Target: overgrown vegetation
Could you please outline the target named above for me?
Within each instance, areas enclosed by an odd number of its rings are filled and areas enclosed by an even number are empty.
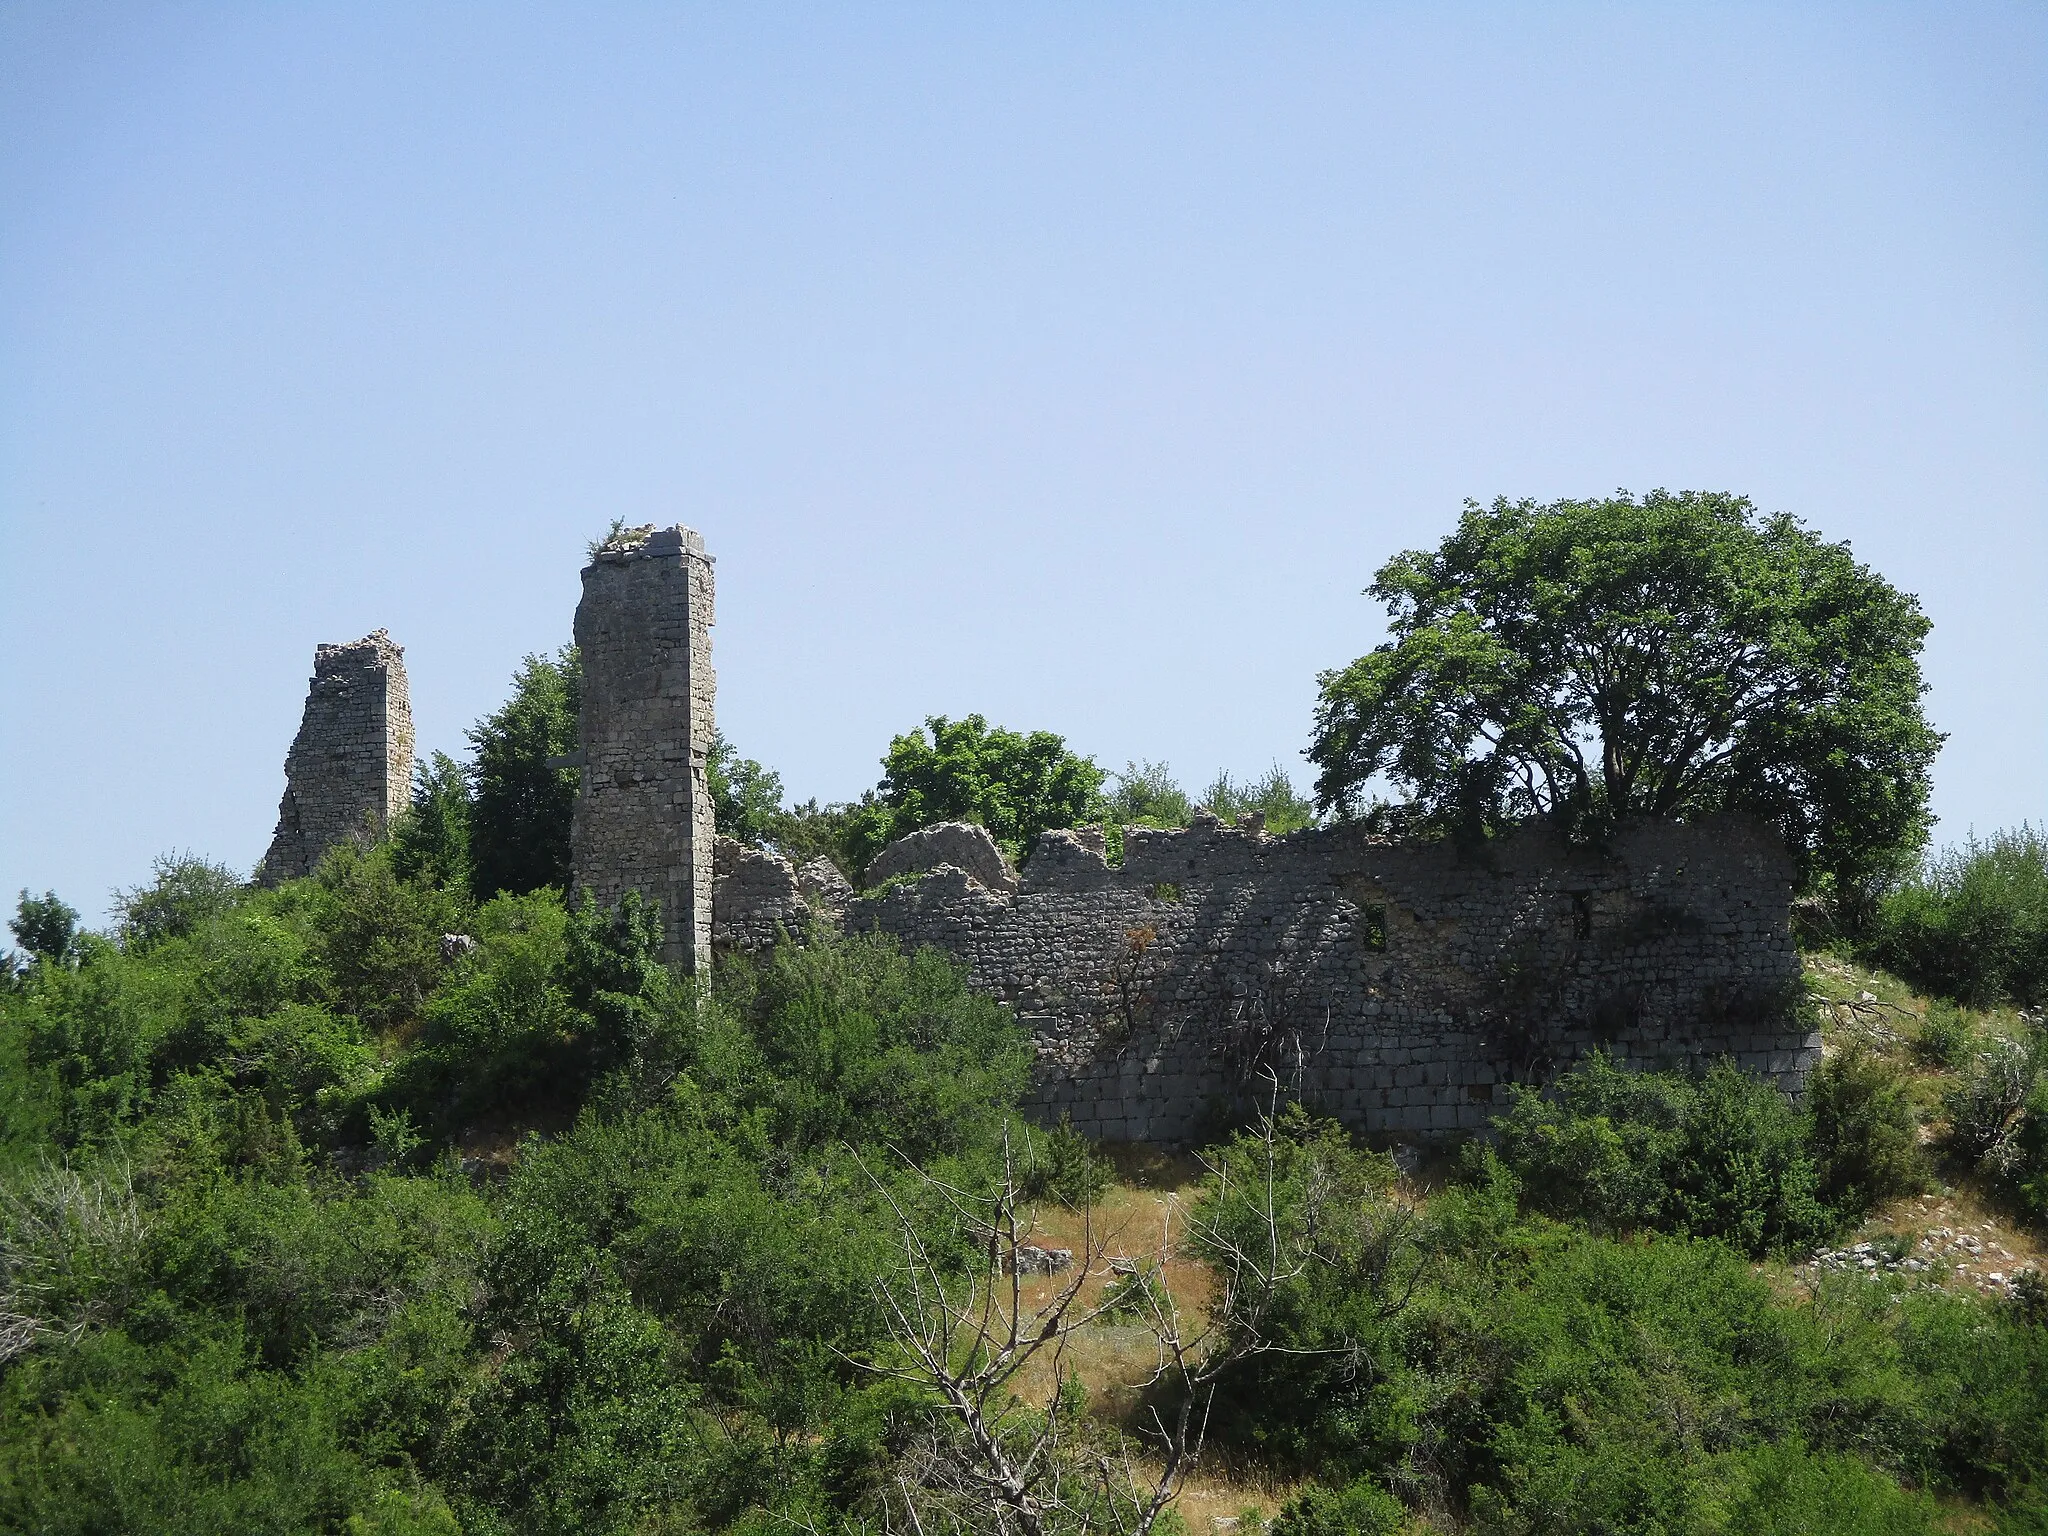
[[[1398,609],[1396,641],[1325,683],[1319,799],[1344,810],[1372,769],[1392,767],[1416,796],[1395,822],[1481,834],[1530,809],[1577,820],[1746,805],[1779,820],[1869,956],[1945,995],[1927,1003],[1864,973],[1808,1000],[1846,1020],[1799,1107],[1725,1062],[1696,1073],[1634,1071],[1596,1054],[1542,1087],[1515,1087],[1493,1129],[1432,1184],[1280,1093],[1206,1152],[1193,1188],[1132,1188],[1073,1127],[1020,1119],[1034,1043],[942,954],[827,933],[685,978],[659,964],[660,913],[635,895],[610,910],[565,889],[580,676],[573,651],[525,660],[509,701],[470,732],[471,762],[431,757],[388,840],[335,847],[311,877],[260,891],[190,854],[162,858],[97,934],[57,894],[21,891],[0,983],[0,1529],[417,1536],[805,1531],[820,1536],[1185,1534],[1174,1500],[1194,1467],[1225,1460],[1282,1488],[1267,1536],[2017,1532],[2048,1530],[2048,1284],[1970,1295],[1925,1272],[1799,1267],[1878,1209],[1953,1178],[2048,1223],[2048,1045],[2036,1016],[1986,1005],[2039,1003],[2048,864],[2030,827],[1952,852],[1900,880],[1923,828],[1929,733],[1918,713],[1918,609],[1835,547],[1729,497],[1476,507],[1444,550],[1391,563],[1374,589]],[[1012,733],[971,715],[896,738],[877,788],[852,805],[784,807],[781,779],[719,740],[708,773],[721,832],[858,873],[886,840],[947,817],[978,820],[1017,858],[1053,826],[1186,825],[1201,809],[1287,833],[1315,816],[1281,770],[1190,796],[1159,763],[1108,777],[1050,732]],[[1552,642],[1568,630],[1649,682],[1610,697]],[[1157,1249],[1122,1253],[1102,1210],[1150,1210]],[[1095,1399],[1081,1365],[1123,1362]]]
[[[1945,850],[1886,894],[1858,947],[1864,958],[1909,979],[1924,990],[1976,1006],[2005,1002],[2036,1006],[2048,1002],[2048,836],[2029,824]]]
[[[313,878],[258,892],[177,858],[125,899],[112,937],[79,934],[52,898],[24,899],[16,939],[39,945],[0,1003],[0,1526],[35,1530],[678,1531],[1026,1529],[980,1500],[987,1460],[941,1378],[981,1356],[919,1365],[890,1303],[918,1273],[956,1286],[1023,1268],[991,1263],[982,1209],[1087,1211],[1107,1193],[1108,1167],[1072,1130],[1019,1124],[1029,1042],[944,959],[862,939],[817,943],[689,982],[655,964],[656,914],[633,902],[608,912],[546,888],[478,903],[464,882],[403,871],[397,842],[336,849]],[[1000,1414],[996,1443],[1052,1457],[1027,1499],[1047,1531],[1111,1530],[1150,1509],[1161,1446],[1245,1458],[1315,1482],[1288,1501],[1273,1530],[1930,1531],[1938,1500],[1965,1499],[2021,1531],[2048,1489],[2048,1309],[1843,1276],[1809,1299],[1779,1292],[1751,1255],[1793,1256],[1928,1173],[1892,1066],[1839,1053],[1801,1112],[1739,1074],[1632,1075],[1600,1059],[1509,1106],[1495,1151],[1472,1153],[1462,1179],[1418,1207],[1386,1158],[1296,1108],[1209,1151],[1209,1186],[1166,1251],[1112,1274],[1099,1254],[1057,1337],[1078,1350],[1097,1328],[1179,1341],[1134,1415],[1102,1417],[1076,1388]],[[1953,1136],[2028,1152],[2040,1072],[1972,1035],[1955,1091]],[[1192,1262],[1216,1275],[1206,1307],[1171,1277]]]

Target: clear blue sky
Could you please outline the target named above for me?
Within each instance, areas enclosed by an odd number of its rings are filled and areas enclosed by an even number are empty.
[[[567,640],[584,542],[616,518],[697,526],[718,556],[720,723],[801,796],[848,797],[874,781],[887,738],[940,711],[1059,731],[1106,764],[1164,758],[1187,780],[1302,762],[1317,672],[1369,649],[1383,631],[1361,588],[1389,554],[1441,537],[1466,497],[1596,495],[1620,486],[1735,489],[1841,539],[1927,606],[1941,837],[2048,814],[2048,10],[2038,5],[817,6],[60,5],[11,0],[0,15],[0,886],[54,887],[91,915],[172,847],[251,866],[267,843],[314,646],[386,626],[406,647],[422,748],[456,749],[523,655]]]

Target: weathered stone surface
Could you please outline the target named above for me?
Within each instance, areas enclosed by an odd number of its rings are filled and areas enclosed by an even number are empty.
[[[819,913],[835,919],[842,915],[855,893],[854,888],[831,860],[821,855],[802,866],[797,873],[800,886],[805,897]]]
[[[353,643],[318,646],[301,725],[286,760],[286,783],[273,840],[259,868],[259,878],[267,884],[310,874],[328,848],[344,839],[379,832],[408,806],[414,749],[414,735],[402,649],[381,629]]]
[[[580,734],[582,769],[572,834],[573,881],[610,906],[632,889],[660,902],[664,934],[663,960],[694,972],[709,964],[713,933],[714,824],[705,764],[712,740],[715,687],[709,632],[713,619],[713,562],[695,531],[677,527],[637,530],[608,542],[585,567],[574,632],[584,671]]]
[[[1018,883],[990,834],[981,826],[965,822],[944,822],[919,830],[885,847],[869,865],[865,878],[870,888],[898,875],[922,873],[947,864],[963,870],[989,891],[1004,893],[1016,891]]]
[[[1023,1274],[1057,1274],[1072,1268],[1074,1261],[1074,1251],[1068,1248],[1055,1248],[1029,1243],[1019,1243],[1014,1250],[1014,1265],[1016,1272]]]
[[[713,941],[716,951],[757,951],[773,945],[780,938],[803,935],[813,913],[796,871],[783,855],[749,846],[729,837],[717,836],[713,893]]]
[[[998,892],[950,865],[852,902],[845,923],[948,950],[966,962],[975,985],[1013,1007],[1036,1035],[1039,1059],[1032,1106],[1044,1117],[1068,1113],[1083,1133],[1114,1139],[1181,1141],[1199,1137],[1216,1110],[1243,1103],[1271,1073],[1287,1090],[1360,1129],[1418,1138],[1481,1128],[1514,1080],[1537,1080],[1597,1045],[1645,1066],[1726,1056],[1798,1093],[1819,1048],[1787,1005],[1799,966],[1788,925],[1791,867],[1773,834],[1749,818],[1626,826],[1601,850],[1574,848],[1538,826],[1469,855],[1445,844],[1392,845],[1340,827],[1274,838],[1204,816],[1186,831],[1126,830],[1124,865],[1111,869],[1093,839],[1055,832],[1042,838],[1016,893]]]

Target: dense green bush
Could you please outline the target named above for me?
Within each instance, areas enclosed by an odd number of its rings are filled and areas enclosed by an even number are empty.
[[[1946,850],[1883,899],[1860,944],[1862,957],[1911,981],[1921,989],[1977,1006],[2005,1001],[2032,1004],[2048,1001],[2048,835],[2028,824]]]
[[[1800,1117],[1774,1088],[1723,1063],[1697,1078],[1675,1073],[1628,1071],[1597,1052],[1543,1091],[1515,1085],[1508,1112],[1495,1120],[1500,1158],[1519,1180],[1532,1206],[1549,1214],[1581,1220],[1597,1231],[1619,1233],[1642,1229],[1720,1238],[1751,1254],[1812,1244],[1829,1232],[1835,1220],[1821,1202],[1818,1178]]]
[[[470,888],[472,873],[470,842],[471,803],[467,769],[444,753],[436,752],[415,765],[410,806],[392,828],[393,863],[403,878],[462,889]]]
[[[117,893],[118,932],[123,945],[143,948],[162,939],[188,936],[200,925],[227,912],[241,896],[244,883],[227,868],[192,855],[171,854],[154,860],[150,884]]]
[[[1021,1149],[1013,1150],[1013,1157],[1021,1168],[1020,1186],[1030,1199],[1050,1199],[1075,1208],[1084,1208],[1100,1198],[1111,1182],[1113,1170],[1082,1136],[1073,1130],[1070,1117],[1063,1116],[1059,1122],[1042,1132],[1023,1130]]]
[[[1931,1170],[1920,1144],[1918,1123],[1904,1078],[1883,1057],[1866,1049],[1852,1047],[1829,1056],[1808,1078],[1806,1112],[1820,1198],[1834,1210],[1845,1215],[1861,1214],[1888,1197],[1919,1192],[1929,1186]]]
[[[1368,1481],[1360,1480],[1339,1491],[1314,1486],[1289,1500],[1269,1528],[1269,1536],[1394,1536],[1406,1522],[1408,1512],[1398,1500]]]
[[[61,964],[74,955],[79,939],[79,913],[50,892],[35,898],[24,888],[20,893],[15,917],[9,921],[10,930],[29,956]]]
[[[2024,1037],[1995,1036],[1976,1042],[1983,1048],[1973,1051],[1944,1096],[1951,1148],[2008,1188],[2034,1217],[2048,1217],[2048,1032],[2037,1027]]]
[[[1127,764],[1123,772],[1112,774],[1104,802],[1105,813],[1113,825],[1176,828],[1187,825],[1195,805],[1174,778],[1168,764],[1149,762]]]
[[[1229,1440],[1299,1464],[1333,1485],[1361,1475],[1391,1484],[1415,1502],[1464,1511],[1480,1531],[1742,1532],[1754,1531],[1924,1532],[1938,1528],[1920,1488],[2027,1504],[2048,1487],[2048,1329],[2021,1308],[1841,1275],[1806,1304],[1786,1305],[1741,1256],[1719,1241],[1641,1236],[1621,1241],[1515,1214],[1514,1182],[1498,1159],[1480,1159],[1481,1183],[1444,1192],[1410,1234],[1416,1278],[1331,1329],[1331,1313],[1276,1309],[1270,1338],[1289,1353],[1255,1357],[1233,1376],[1215,1422]]]

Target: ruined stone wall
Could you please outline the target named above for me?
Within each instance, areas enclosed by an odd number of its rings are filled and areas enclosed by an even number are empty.
[[[380,830],[408,806],[414,751],[414,735],[402,649],[381,629],[354,643],[318,646],[301,724],[285,762],[286,783],[274,838],[259,868],[259,878],[268,884],[310,874],[328,848],[347,837]]]
[[[1127,830],[1123,866],[1108,867],[1097,835],[1047,834],[1011,895],[949,865],[852,903],[845,922],[948,949],[968,964],[975,985],[1014,1007],[1038,1041],[1034,1110],[1098,1137],[1163,1141],[1198,1139],[1272,1072],[1289,1091],[1363,1131],[1423,1135],[1478,1129],[1501,1106],[1506,1081],[1539,1079],[1597,1045],[1643,1066],[1727,1057],[1797,1093],[1820,1048],[1787,1005],[1800,968],[1789,930],[1790,866],[1773,833],[1749,818],[1723,817],[1699,825],[1639,824],[1622,829],[1600,850],[1573,848],[1539,827],[1468,853],[1445,844],[1394,845],[1339,827],[1276,837],[1202,818],[1187,831]]]
[[[763,951],[788,936],[805,934],[813,914],[798,871],[786,857],[721,836],[716,839],[713,940],[718,953]]]
[[[585,567],[573,634],[581,657],[580,784],[572,831],[572,879],[608,905],[635,889],[661,902],[665,961],[693,971],[707,964],[711,953],[714,829],[706,766],[712,738],[715,685],[708,632],[713,621],[713,562],[696,532],[678,525],[614,540]]]

